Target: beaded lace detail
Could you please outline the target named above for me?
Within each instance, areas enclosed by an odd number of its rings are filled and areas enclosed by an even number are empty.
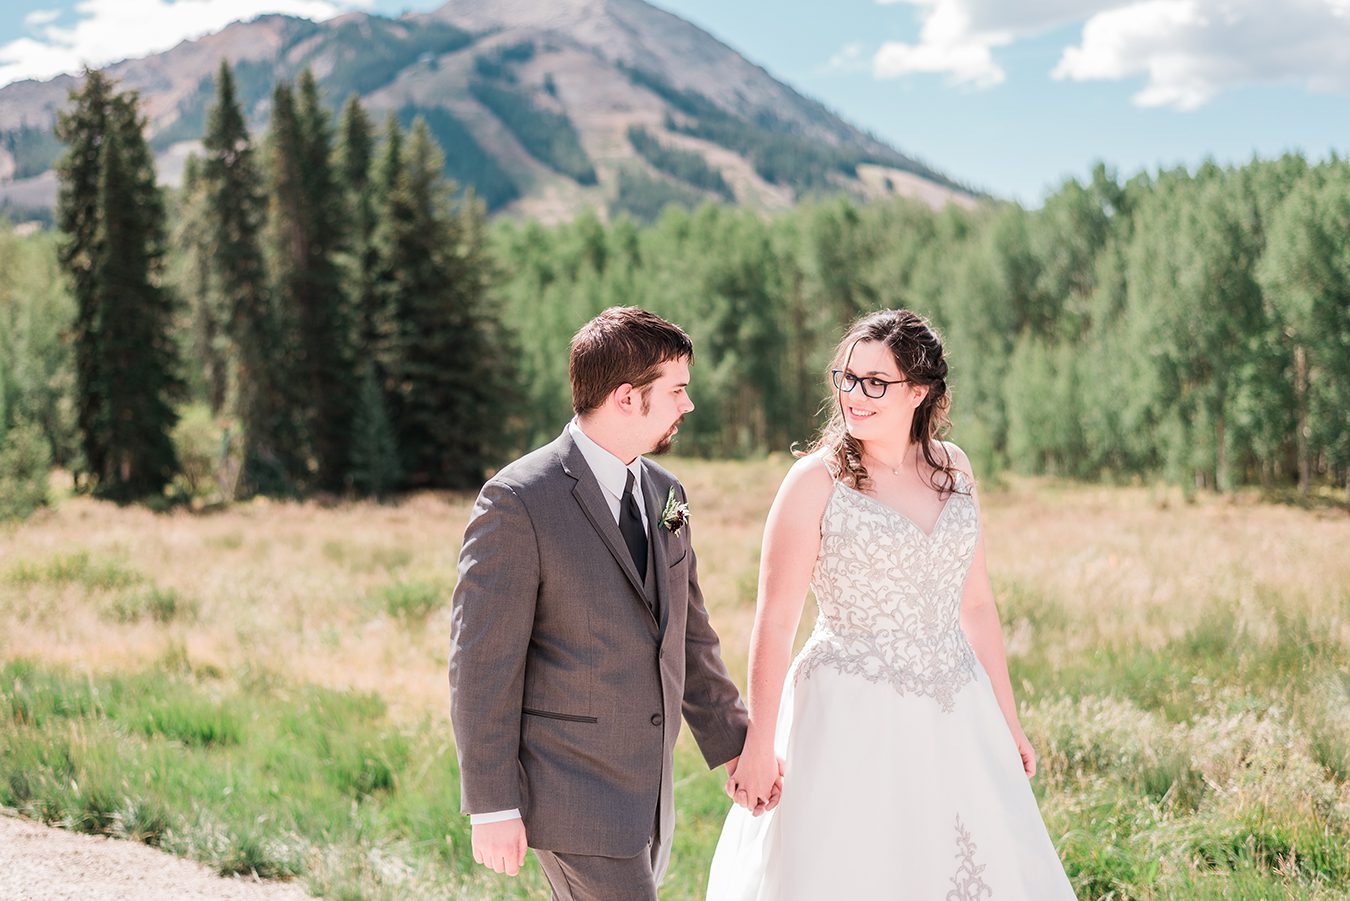
[[[820,609],[814,631],[794,664],[795,680],[806,679],[822,665],[878,683],[889,684],[900,694],[932,697],[946,713],[953,710],[955,695],[975,677],[975,656],[959,624],[960,600],[979,536],[979,517],[964,474],[957,472],[957,491],[949,496],[930,534],[903,514],[874,498],[836,482],[822,516],[820,548],[811,582]]]
[[[958,815],[955,822],[958,867],[956,873],[950,880],[954,887],[947,893],[946,901],[981,901],[985,898],[993,898],[994,892],[982,876],[987,864],[976,864],[975,856],[979,849]]]

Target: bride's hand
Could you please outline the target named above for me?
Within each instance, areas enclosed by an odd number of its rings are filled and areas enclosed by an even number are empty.
[[[744,752],[737,760],[728,763],[728,777],[725,788],[728,795],[735,803],[748,809],[755,817],[777,806],[781,793],[784,762],[770,753]]]
[[[1018,727],[1013,730],[1013,735],[1023,766],[1024,772],[1028,778],[1034,777],[1037,769],[1037,762],[1036,753],[1030,742],[1023,731]]]

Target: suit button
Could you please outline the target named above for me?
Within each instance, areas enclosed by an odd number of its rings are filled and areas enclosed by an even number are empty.
[[[653,714],[650,721],[655,726],[661,726],[663,722],[663,718],[661,714]]]

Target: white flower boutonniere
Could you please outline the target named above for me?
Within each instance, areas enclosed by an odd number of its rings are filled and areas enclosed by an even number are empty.
[[[673,534],[678,535],[679,531],[688,521],[691,514],[687,503],[678,501],[673,486],[669,490],[668,496],[660,520],[661,524]]]

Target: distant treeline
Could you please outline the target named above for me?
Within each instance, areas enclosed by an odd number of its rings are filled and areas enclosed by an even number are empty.
[[[1167,171],[1122,182],[1099,165],[1088,182],[1069,181],[1034,211],[1006,203],[935,211],[905,200],[860,206],[844,200],[816,204],[768,221],[752,212],[708,205],[692,213],[672,210],[648,229],[622,220],[606,227],[590,216],[557,228],[505,223],[493,232],[492,256],[501,266],[495,290],[521,348],[527,434],[536,442],[550,436],[567,412],[566,339],[580,322],[609,304],[640,303],[686,326],[699,349],[691,395],[699,407],[680,432],[685,451],[729,457],[785,449],[810,438],[818,423],[828,353],[853,317],[881,307],[910,307],[931,318],[945,337],[952,371],[954,436],[988,473],[1004,468],[1089,479],[1164,478],[1184,486],[1224,490],[1242,484],[1346,483],[1350,474],[1350,165],[1337,158],[1315,166],[1297,155],[1238,167]]]
[[[641,304],[685,326],[696,342],[692,414],[681,431],[682,452],[729,458],[783,450],[810,439],[819,424],[829,352],[848,323],[866,310],[906,306],[930,317],[944,336],[952,369],[954,435],[986,476],[1004,468],[1090,479],[1166,479],[1193,489],[1350,483],[1350,165],[1337,158],[1315,165],[1300,157],[1137,176],[1123,183],[1100,165],[1086,182],[1068,181],[1036,211],[1005,203],[934,211],[913,202],[820,201],[775,218],[715,204],[667,211],[648,227],[621,217],[608,226],[591,214],[563,227],[504,221],[488,229],[474,195],[455,203],[431,129],[420,119],[407,132],[392,115],[379,138],[355,100],[332,122],[309,75],[275,90],[271,130],[258,144],[245,131],[228,68],[221,69],[203,155],[189,164],[183,188],[166,199],[155,185],[135,100],[91,72],[57,130],[66,147],[56,235],[0,233],[0,494],[19,498],[51,461],[74,470],[82,487],[121,500],[177,494],[205,497],[351,491],[374,494],[420,487],[471,488],[515,453],[553,437],[570,414],[566,345],[580,323],[611,304]],[[632,209],[652,214],[663,184],[634,177],[625,189]]]

